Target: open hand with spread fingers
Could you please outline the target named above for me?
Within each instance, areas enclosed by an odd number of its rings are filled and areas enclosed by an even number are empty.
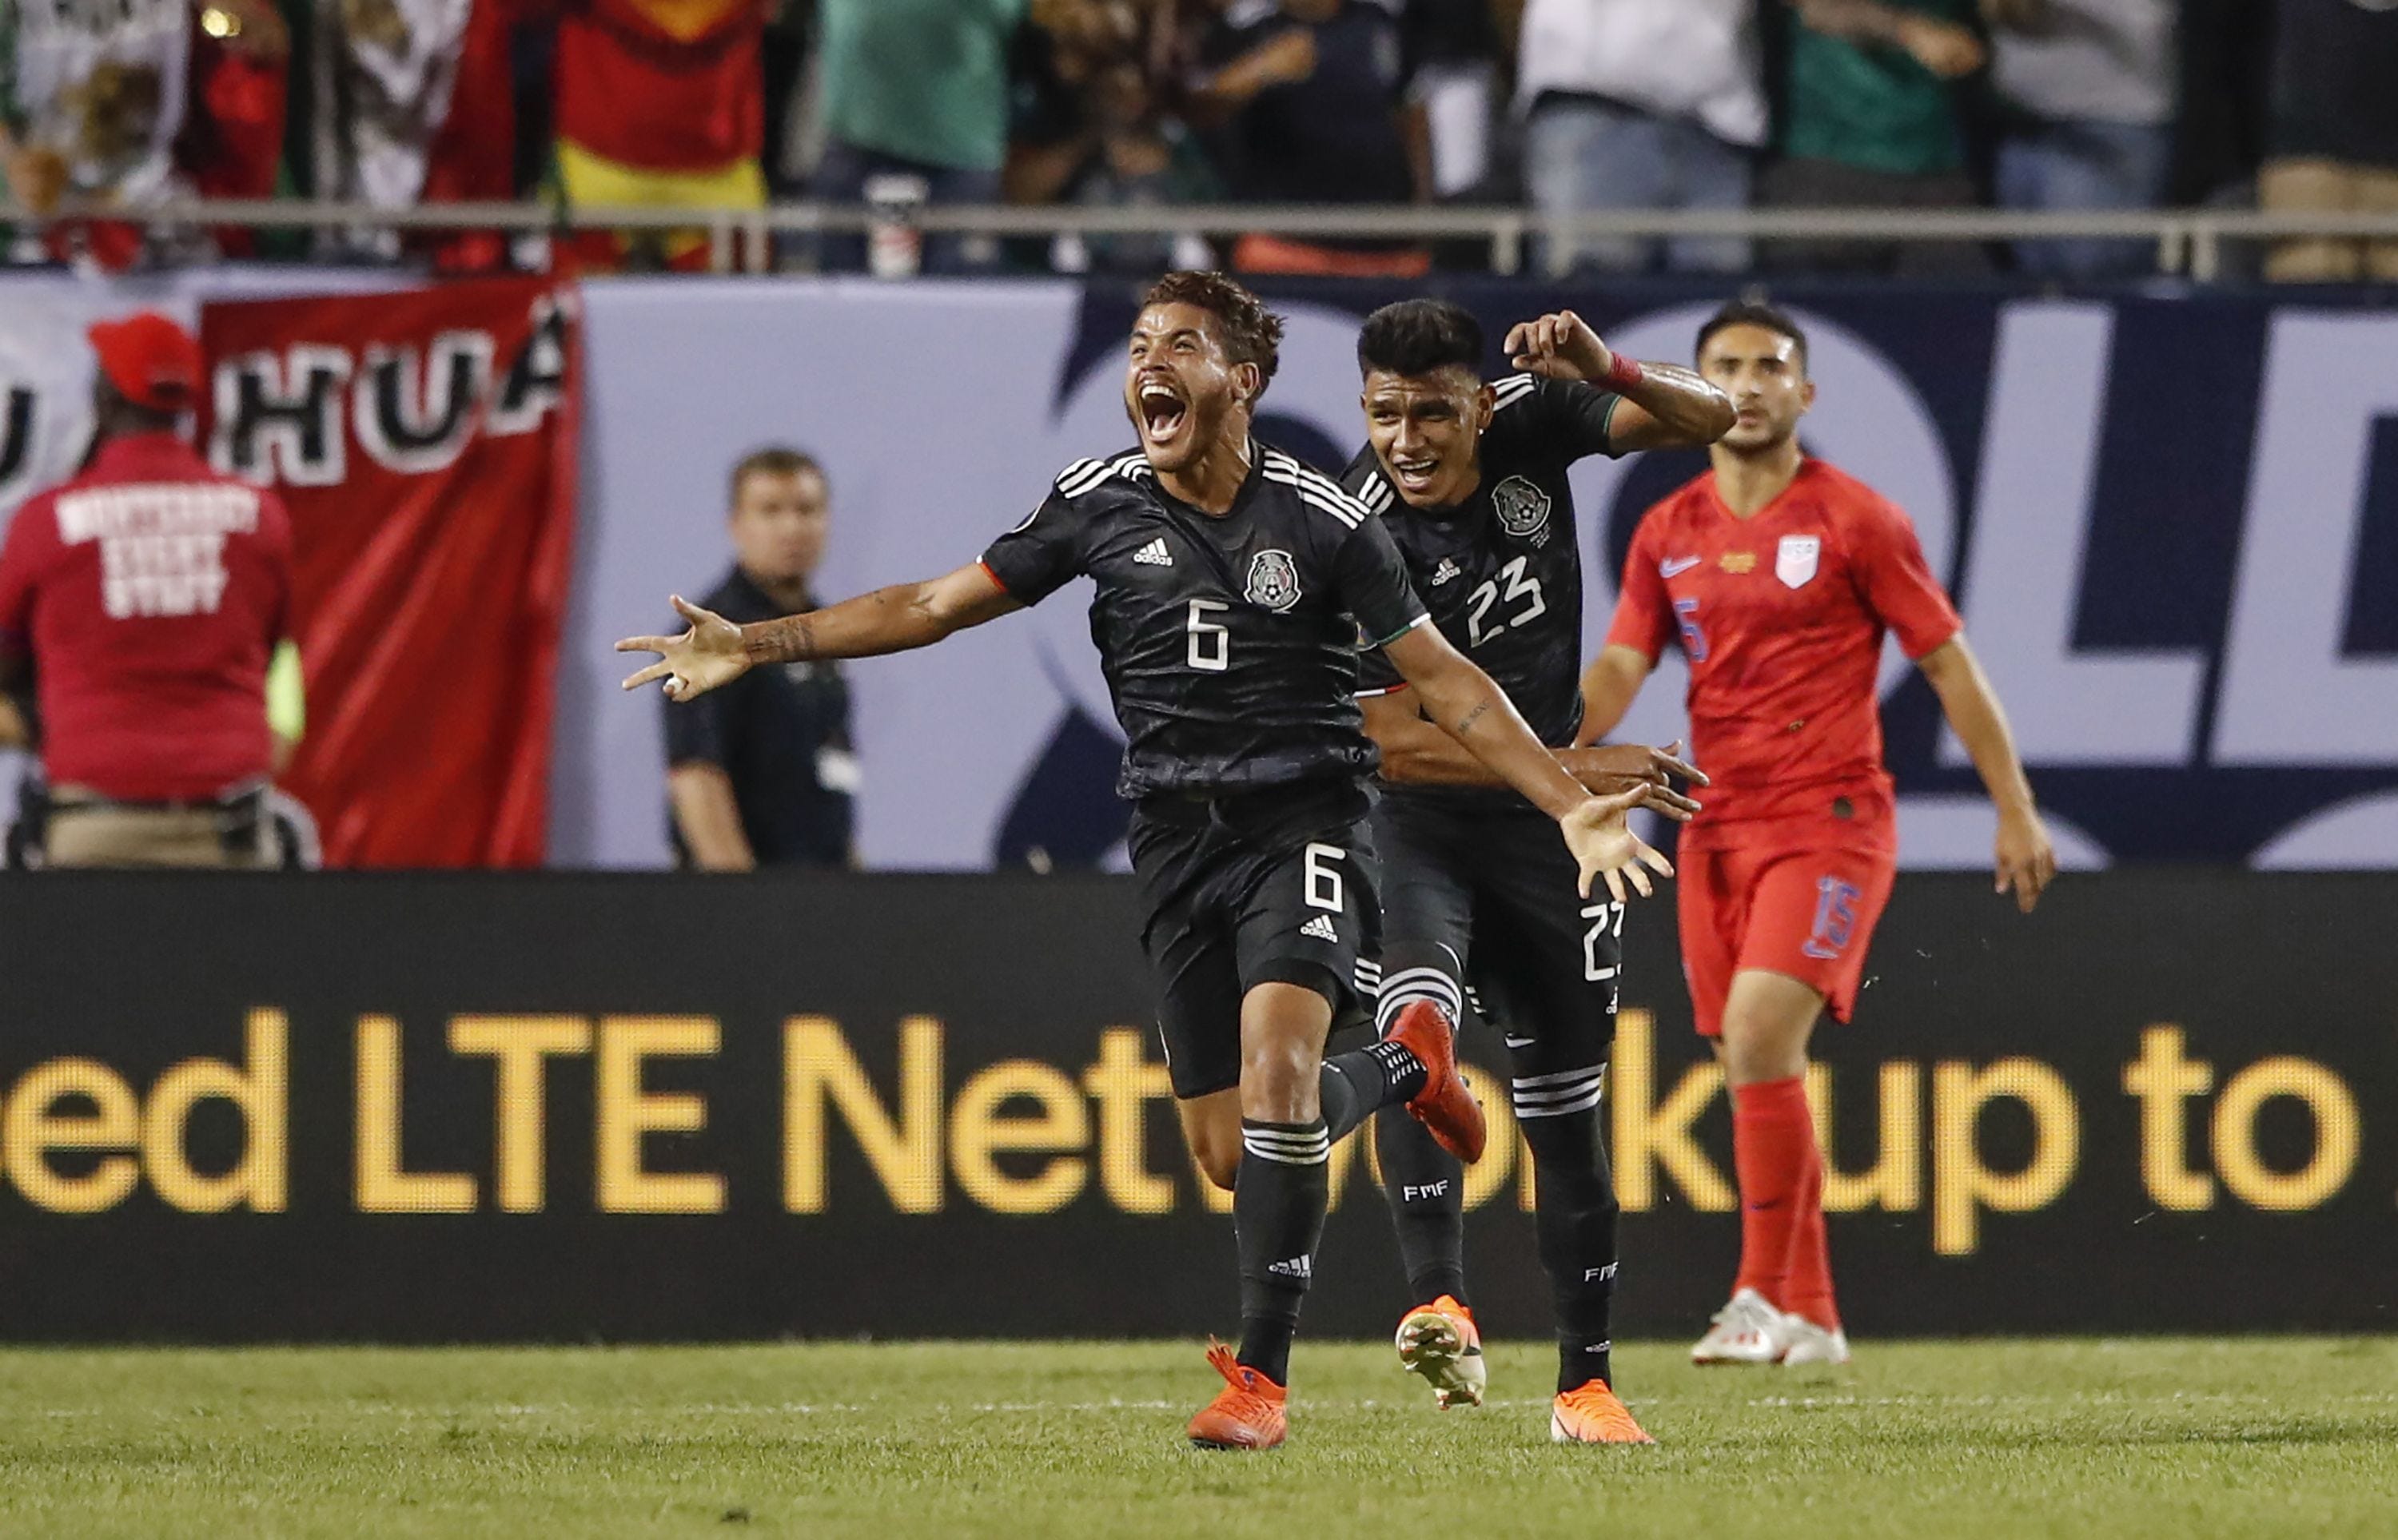
[[[678,636],[648,636],[619,639],[614,648],[618,651],[659,653],[661,661],[643,667],[624,680],[623,688],[628,690],[663,678],[665,693],[673,701],[686,701],[739,678],[750,666],[740,626],[678,596],[671,600],[676,611],[691,623],[691,628]]]
[[[1514,368],[1547,378],[1597,382],[1606,380],[1615,365],[1613,353],[1588,324],[1571,310],[1547,314],[1510,328],[1503,348]]]
[[[1644,791],[1637,788],[1612,796],[1590,797],[1559,819],[1559,827],[1580,868],[1579,891],[1585,899],[1592,895],[1595,878],[1603,878],[1612,899],[1620,904],[1627,900],[1626,885],[1645,898],[1655,891],[1649,873],[1670,877],[1675,869],[1668,858],[1638,837],[1628,826],[1627,812],[1643,802]]]

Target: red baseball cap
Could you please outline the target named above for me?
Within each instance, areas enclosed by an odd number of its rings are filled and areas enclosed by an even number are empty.
[[[173,411],[188,408],[197,396],[202,370],[201,352],[194,338],[176,322],[162,314],[144,311],[121,319],[96,323],[87,332],[103,375],[128,402],[152,410]]]

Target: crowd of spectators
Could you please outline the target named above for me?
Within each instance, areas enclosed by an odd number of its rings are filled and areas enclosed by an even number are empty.
[[[1541,211],[1859,208],[2112,210],[2198,203],[2297,209],[2398,210],[2398,6],[2391,0],[17,0],[0,10],[0,143],[16,203],[42,209],[68,192],[131,209],[176,194],[326,196],[382,205],[547,196],[587,207],[754,208],[780,196],[884,205],[995,202],[1135,207],[1212,201],[1309,205],[1520,202]],[[2140,272],[2155,252],[2136,240],[2049,240],[1999,252],[1975,243],[1746,242],[1707,234],[1670,240],[1558,239],[1534,253],[1550,272],[1782,269],[2103,276]],[[850,233],[793,243],[775,255],[788,266],[1149,271],[1204,256],[1192,237],[914,241],[894,249]],[[1212,255],[1247,271],[1415,275],[1447,253],[1409,240],[1297,240],[1255,234],[1226,237]],[[20,223],[16,256],[87,255],[115,265],[160,255],[137,226]],[[2398,276],[2398,246],[2314,240],[2275,249],[2269,275],[2317,279]],[[590,262],[691,263],[698,238],[586,239]],[[466,234],[426,244],[433,261],[473,268],[508,260],[505,242]],[[390,254],[396,239],[351,234],[348,250]]]

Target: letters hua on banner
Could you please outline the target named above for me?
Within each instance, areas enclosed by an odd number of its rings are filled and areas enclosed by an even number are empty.
[[[535,866],[544,859],[555,676],[574,520],[578,302],[572,285],[514,278],[382,295],[206,305],[200,331],[212,379],[200,429],[213,464],[281,493],[292,517],[297,564],[293,623],[308,677],[309,730],[286,782],[318,818],[328,864],[344,866]]]

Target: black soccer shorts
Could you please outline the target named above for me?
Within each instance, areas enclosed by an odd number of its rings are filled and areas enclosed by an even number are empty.
[[[1519,1113],[1576,1110],[1597,1098],[1619,1005],[1624,908],[1600,890],[1587,901],[1578,894],[1578,870],[1555,822],[1509,792],[1399,792],[1384,797],[1370,822],[1383,861],[1384,920],[1378,978],[1388,1011],[1419,969],[1439,972],[1504,1035]],[[1417,974],[1412,983],[1442,994],[1442,982]]]
[[[1240,1015],[1243,998],[1256,985],[1278,981],[1314,989],[1331,1002],[1337,1023],[1371,1011],[1372,989],[1360,984],[1360,959],[1378,950],[1381,917],[1374,848],[1366,818],[1370,800],[1362,787],[1349,782],[1318,782],[1206,799],[1157,796],[1142,799],[1132,820],[1127,844],[1146,908],[1141,938],[1156,981],[1160,1034],[1176,1097],[1188,1100],[1236,1086],[1241,1075]]]

